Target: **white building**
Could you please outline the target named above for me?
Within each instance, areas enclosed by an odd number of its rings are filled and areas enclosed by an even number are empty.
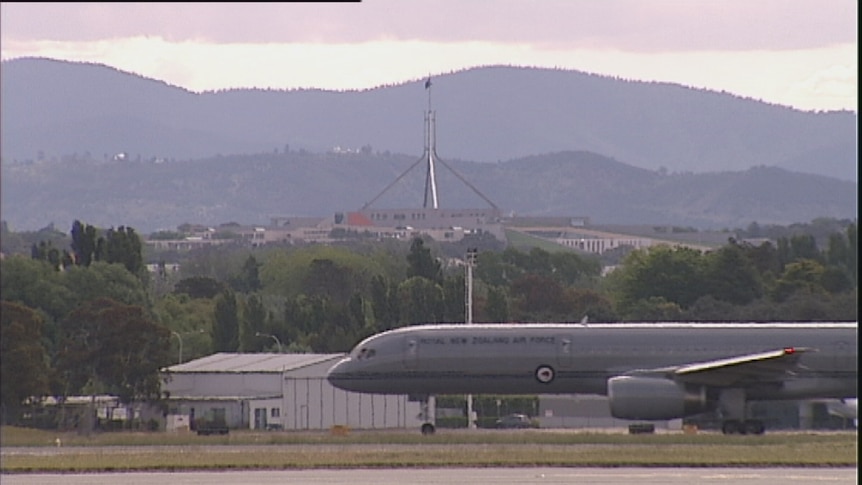
[[[625,246],[635,249],[641,249],[653,246],[657,242],[649,238],[620,236],[611,238],[603,237],[588,236],[576,234],[566,234],[553,240],[558,244],[583,251],[597,254],[601,254],[610,250]]]
[[[410,401],[406,395],[375,395],[347,392],[331,386],[325,378],[327,372],[344,354],[336,354],[219,353],[163,369],[163,391],[169,397],[168,423],[194,423],[194,419],[211,413],[223,415],[229,428],[309,430],[329,429],[334,426],[345,426],[351,429],[418,428],[422,422],[419,418],[420,406],[418,402]]]

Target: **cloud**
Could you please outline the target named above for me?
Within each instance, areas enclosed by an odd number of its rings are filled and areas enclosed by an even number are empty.
[[[716,90],[806,109],[855,109],[857,104],[857,5],[855,0],[617,0],[588,1],[560,0],[440,0],[421,2],[397,0],[365,0],[361,3],[205,3],[88,3],[84,4],[0,3],[0,56],[4,59],[29,56],[101,63],[197,91],[240,87],[365,89],[481,65],[496,64],[564,68],[633,79],[663,81]]]
[[[717,50],[778,50],[822,47],[840,43],[857,42],[857,4],[855,0],[697,0],[615,0],[593,1],[550,0],[536,1],[512,0],[438,0],[427,2],[407,2],[400,0],[365,0],[361,3],[94,3],[73,4],[51,3],[2,3],[2,39],[11,40],[91,41],[153,35],[172,42],[341,44],[383,41],[419,41],[443,43],[482,42],[528,44],[548,48],[601,48],[643,52]]]
[[[857,70],[846,65],[833,65],[817,70],[800,82],[794,83],[788,88],[788,99],[796,99],[808,96],[816,96],[824,102],[838,102],[847,105],[848,100],[858,101],[858,83]]]

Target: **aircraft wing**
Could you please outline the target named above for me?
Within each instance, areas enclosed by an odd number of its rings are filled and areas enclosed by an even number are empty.
[[[744,386],[758,383],[779,382],[784,380],[798,368],[798,362],[801,355],[815,349],[786,347],[781,349],[714,360],[689,364],[668,368],[635,372],[639,374],[647,373],[651,374],[660,373],[679,382],[717,387],[727,387]]]
[[[827,400],[823,401],[826,405],[828,413],[837,416],[848,419],[858,419],[858,399],[842,399],[840,400]]]

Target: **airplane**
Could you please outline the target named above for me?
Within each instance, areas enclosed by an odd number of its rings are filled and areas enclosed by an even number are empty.
[[[721,414],[723,434],[762,434],[766,430],[763,421],[746,418],[747,402],[763,400],[846,399],[857,397],[857,323],[718,323],[502,324],[423,324],[386,331],[363,340],[328,371],[327,379],[333,386],[348,391],[385,394],[407,394],[419,398],[426,410],[428,396],[439,394],[591,394],[608,396],[611,415],[619,419],[652,421],[675,419],[716,410]],[[421,426],[423,434],[434,433],[434,425],[428,421]]]

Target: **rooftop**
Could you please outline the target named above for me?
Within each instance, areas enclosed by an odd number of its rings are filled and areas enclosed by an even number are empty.
[[[341,358],[345,354],[317,354],[259,353],[217,353],[199,359],[167,367],[164,371],[179,373],[191,373],[195,372],[204,373],[245,373],[280,372],[298,369],[312,365]]]

